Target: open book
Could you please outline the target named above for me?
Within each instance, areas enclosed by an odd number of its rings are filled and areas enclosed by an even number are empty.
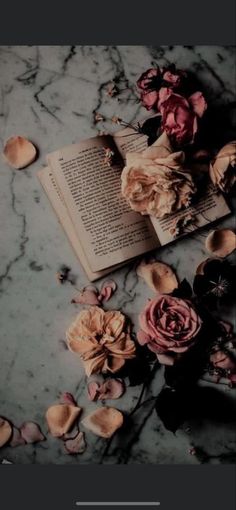
[[[144,254],[174,240],[176,235],[171,227],[179,220],[183,223],[183,218],[194,214],[194,221],[179,234],[183,235],[231,213],[222,195],[215,191],[210,184],[205,188],[194,205],[160,220],[132,211],[126,201],[121,194],[121,172],[125,164],[125,155],[129,152],[138,152],[147,148],[147,136],[136,132],[130,128],[125,128],[114,135],[98,136],[63,148],[48,155],[47,160],[48,166],[38,172],[39,179],[90,281],[98,279],[136,256]],[[105,149],[109,149],[113,152],[112,163],[107,162],[105,156]]]

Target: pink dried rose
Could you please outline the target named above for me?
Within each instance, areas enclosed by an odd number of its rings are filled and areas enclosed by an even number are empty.
[[[207,104],[203,95],[201,92],[196,92],[189,97],[188,99],[179,94],[175,93],[169,88],[162,88],[159,94],[159,98],[158,107],[162,115],[162,125],[163,129],[174,143],[176,145],[185,145],[193,142],[198,129],[198,119],[202,117],[207,107]]]
[[[126,158],[126,165],[122,172],[121,178],[122,186],[121,184],[122,193],[132,209],[143,214],[148,214],[157,218],[161,218],[166,215],[177,211],[185,207],[189,206],[193,195],[197,191],[191,173],[184,166],[185,154],[181,151],[173,153],[170,142],[165,132],[152,146],[141,153],[127,153]]]
[[[154,299],[148,302],[144,309],[139,316],[139,321],[141,329],[138,333],[137,337],[140,344],[143,345],[147,344],[148,348],[156,354],[160,363],[172,365],[175,361],[176,357],[187,351],[195,342],[201,327],[202,322],[200,318],[190,302],[179,298],[160,294]]]
[[[80,312],[66,334],[68,345],[70,350],[80,355],[84,365],[87,377],[94,373],[116,372],[122,368],[126,360],[135,357],[135,344],[131,339],[128,331],[126,318],[120,311],[105,311],[98,307],[94,306]]]
[[[140,92],[140,99],[144,107],[148,110],[154,108],[158,109],[159,91],[163,88],[169,87],[173,89],[179,89],[182,85],[187,75],[184,71],[178,70],[175,67],[175,65],[171,65],[167,67],[162,69],[158,66],[155,68],[151,68],[144,72],[140,77],[137,82],[137,86]]]

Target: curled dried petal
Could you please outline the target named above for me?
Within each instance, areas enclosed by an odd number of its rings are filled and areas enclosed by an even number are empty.
[[[94,401],[98,398],[100,385],[99,384],[98,382],[92,381],[90,383],[89,381],[87,388],[88,392],[88,396],[89,400]]]
[[[153,291],[167,294],[171,292],[178,287],[178,281],[175,274],[170,266],[164,263],[156,261],[158,262],[153,262],[149,263],[141,262],[137,268],[137,274],[144,279],[147,284]]]
[[[35,160],[37,152],[35,147],[30,141],[23,137],[19,136],[15,136],[8,139],[5,145],[3,150],[3,154],[8,164],[12,167],[16,169],[21,169],[26,167],[32,163]]]
[[[43,441],[45,440],[45,436],[43,435],[39,426],[39,425],[33,422],[25,422],[20,428],[21,435],[25,442],[30,444],[38,442]]]
[[[67,453],[72,454],[70,455],[80,454],[84,453],[84,452],[86,449],[86,444],[84,434],[83,432],[78,431],[77,435],[73,438],[70,438],[64,441],[64,445]]]
[[[213,230],[207,237],[205,244],[207,250],[215,256],[224,258],[230,254],[235,250],[236,246],[236,235],[232,230],[226,229]]]
[[[104,282],[101,289],[100,293],[98,297],[99,301],[103,301],[107,302],[112,296],[116,290],[117,289],[117,285],[115,281],[111,280],[107,280],[109,281]]]
[[[99,400],[116,399],[120,398],[124,393],[125,389],[125,386],[123,381],[119,379],[115,379],[109,378],[111,379],[108,379],[101,385],[99,393],[100,393],[98,398]]]
[[[106,438],[110,438],[123,424],[123,414],[115,408],[107,407],[102,407],[93,412],[84,418],[82,424],[89,430],[100,437]]]
[[[68,404],[73,406],[77,406],[77,404],[72,394],[68,392],[63,392],[60,398],[60,403],[63,404]]]
[[[12,426],[9,421],[4,418],[0,417],[0,448],[6,444],[9,440],[11,438],[12,432]]]
[[[219,187],[223,192],[229,192],[234,185],[236,181],[236,140],[225,145],[218,153],[215,158],[211,163],[209,169],[210,177],[214,185]]]
[[[82,409],[73,405],[60,404],[58,405],[54,405],[48,408],[46,415],[46,419],[48,426],[49,431],[53,437],[60,437],[67,433],[72,427],[75,421],[78,417]]]
[[[88,286],[84,288],[72,299],[72,301],[70,302],[74,303],[90,305],[99,305],[100,303],[99,299],[98,298],[98,290],[93,286]]]
[[[10,442],[10,446],[13,447],[19,446],[25,444],[26,441],[24,439],[21,434],[21,431],[17,428],[13,426],[12,435],[12,437]]]

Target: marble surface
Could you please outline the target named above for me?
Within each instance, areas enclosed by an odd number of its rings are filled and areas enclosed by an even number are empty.
[[[59,286],[54,275],[62,263],[68,265],[76,277],[76,287],[83,287],[87,281],[36,177],[36,172],[45,162],[46,154],[62,146],[93,135],[100,129],[111,129],[110,125],[94,125],[93,111],[98,110],[108,117],[116,114],[130,122],[144,117],[145,111],[136,101],[135,82],[138,76],[155,61],[160,65],[174,62],[195,72],[207,92],[210,103],[222,105],[229,114],[235,101],[235,60],[234,49],[229,47],[101,47],[4,47],[0,48],[0,132],[1,146],[10,135],[19,134],[28,136],[39,148],[39,159],[23,172],[13,171],[1,160],[0,167],[0,300],[1,334],[0,375],[0,415],[6,416],[19,426],[25,420],[37,421],[46,434],[44,414],[48,406],[56,401],[61,392],[68,391],[74,394],[85,414],[99,404],[88,404],[83,368],[74,355],[64,348],[65,331],[77,312],[78,306],[70,304],[74,291],[70,285]],[[192,424],[189,433],[184,428],[174,435],[165,429],[155,413],[152,400],[137,412],[129,430],[113,439],[108,449],[106,441],[87,433],[88,448],[82,456],[72,457],[64,454],[61,442],[48,437],[47,441],[36,446],[8,447],[0,451],[0,460],[6,458],[15,463],[172,463],[196,464],[202,461],[188,453],[193,444],[205,451],[204,462],[215,463],[232,462],[235,458],[235,430],[232,423],[214,423],[204,420]],[[121,308],[136,325],[140,308],[151,294],[145,284],[138,279],[132,265],[128,265],[114,274],[119,289],[107,305],[106,309]],[[206,255],[203,242],[206,231],[157,251],[157,258],[175,266],[180,279],[184,277],[192,281],[193,270]],[[129,413],[137,401],[141,387],[130,387],[116,406]],[[106,84],[116,78],[124,91],[119,100],[106,96]],[[160,370],[144,396],[145,400],[158,394],[163,384],[162,374]],[[220,384],[217,389],[231,398],[236,391]],[[231,139],[233,130],[233,118],[225,137]],[[223,310],[223,316],[232,320],[232,309]],[[233,218],[227,218],[221,225],[233,226]]]

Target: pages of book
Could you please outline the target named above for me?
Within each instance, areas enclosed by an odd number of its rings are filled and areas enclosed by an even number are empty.
[[[49,167],[45,167],[38,171],[38,177],[43,188],[46,193],[51,204],[75,252],[87,276],[90,281],[94,281],[102,277],[111,272],[111,268],[102,271],[96,272],[92,272],[89,266],[84,248],[83,242],[79,238],[76,232],[72,221],[69,215],[61,193],[55,180],[52,172]],[[121,265],[113,266],[113,270],[118,269]]]
[[[84,251],[91,271],[96,272],[123,262],[154,249],[160,244],[150,222],[138,213],[132,211],[121,194],[120,176],[124,163],[112,137],[108,136],[100,136],[64,148],[53,153],[48,156],[48,161],[67,208],[78,238],[83,242]],[[111,150],[113,154],[112,163],[108,163],[105,158],[105,149]]]

